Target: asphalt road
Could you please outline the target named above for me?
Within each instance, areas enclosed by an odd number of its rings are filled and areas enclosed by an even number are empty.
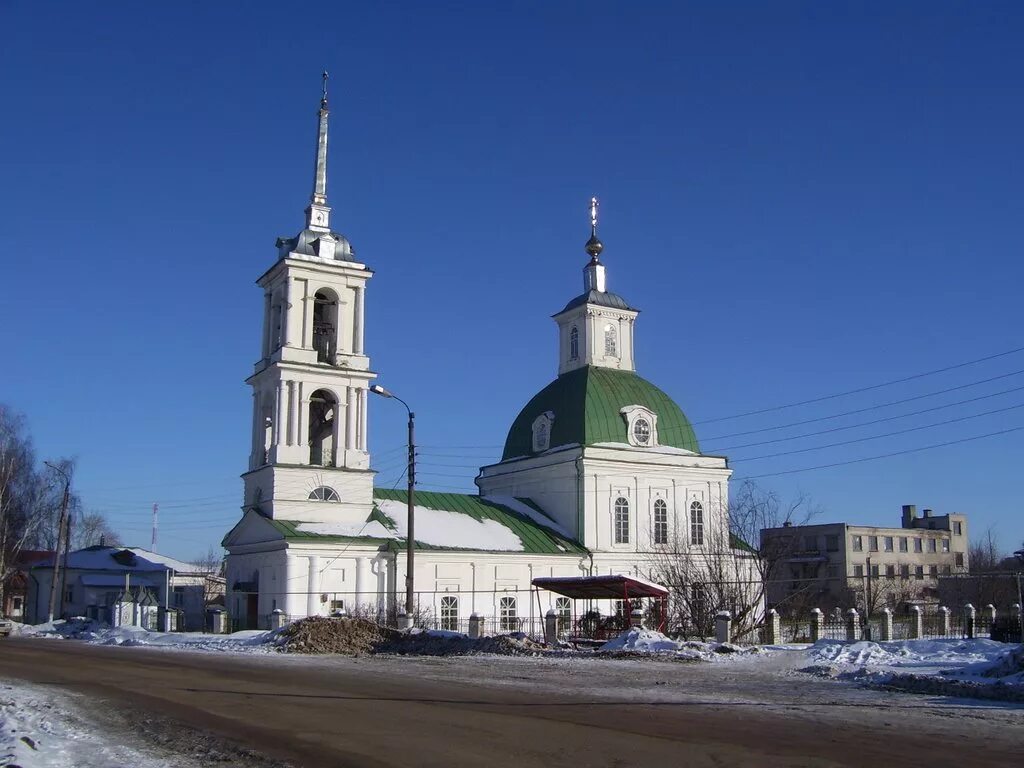
[[[914,729],[869,727],[834,712],[818,721],[805,710],[694,701],[636,703],[573,693],[573,669],[564,670],[564,686],[533,691],[483,680],[468,683],[416,674],[415,662],[401,673],[403,659],[383,666],[372,660],[330,664],[281,661],[271,657],[189,653],[86,645],[70,641],[13,639],[0,641],[0,677],[70,688],[113,707],[170,719],[298,766],[471,766],[716,766],[1006,766],[1022,764],[1020,731],[995,740],[988,734],[972,735],[970,727],[949,728],[946,739],[941,721],[926,732]],[[687,665],[673,665],[668,674],[687,675]]]

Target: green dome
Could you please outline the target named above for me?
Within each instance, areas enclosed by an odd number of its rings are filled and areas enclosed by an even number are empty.
[[[658,443],[699,453],[699,446],[691,424],[680,408],[662,391],[633,372],[590,366],[586,366],[561,375],[533,397],[516,418],[507,436],[502,460],[533,454],[533,423],[541,414],[551,411],[554,415],[550,438],[551,448],[569,444],[591,445],[605,442],[628,443],[626,422],[620,411],[630,405],[644,406],[657,415]]]

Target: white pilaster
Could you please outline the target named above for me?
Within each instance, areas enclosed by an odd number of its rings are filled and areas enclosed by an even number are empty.
[[[287,445],[292,446],[296,444],[296,432],[297,420],[296,416],[297,402],[297,394],[296,392],[297,382],[293,381],[287,382],[288,388],[287,396],[288,400],[288,413],[289,415],[287,425]]]
[[[363,298],[364,286],[356,286],[354,289],[354,311],[353,334],[353,353],[359,355],[363,354],[364,303]]]
[[[286,276],[284,283],[283,298],[281,313],[281,347],[292,346],[290,335],[291,335],[291,325],[290,321],[291,307],[291,288],[292,280],[290,276]]]
[[[346,436],[345,447],[350,450],[356,447],[357,404],[355,387],[347,387],[346,412]]]
[[[284,444],[284,431],[286,419],[286,383],[282,380],[277,382],[276,401],[276,407],[274,425],[274,445],[280,445]]]
[[[363,451],[367,451],[367,404],[368,390],[364,389],[358,389],[359,399],[359,449]]]
[[[308,562],[307,615],[312,616],[318,614],[318,602],[320,587],[319,556],[313,555],[308,558]]]
[[[263,332],[262,337],[261,360],[270,356],[271,350],[270,334],[271,330],[272,302],[271,291],[265,291]]]

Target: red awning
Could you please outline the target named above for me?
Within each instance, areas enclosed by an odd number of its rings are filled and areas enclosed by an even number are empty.
[[[542,577],[533,579],[532,586],[544,589],[575,599],[628,599],[648,597],[662,597],[667,595],[668,591],[665,587],[640,578],[616,574],[586,577]]]

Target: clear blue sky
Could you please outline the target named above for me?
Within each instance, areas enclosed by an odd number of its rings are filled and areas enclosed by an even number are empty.
[[[643,310],[637,325],[637,369],[682,404],[706,450],[730,454],[737,477],[771,474],[931,445],[1024,426],[1024,381],[1024,352],[813,405],[718,422],[707,420],[859,388],[1023,347],[1024,137],[1024,8],[1018,3],[771,3],[688,4],[528,3],[254,4],[47,4],[1,1],[0,219],[4,268],[0,296],[0,399],[26,414],[41,454],[78,457],[77,485],[87,508],[107,512],[128,543],[149,545],[149,506],[161,503],[160,550],[190,558],[216,542],[237,517],[249,446],[251,398],[244,382],[259,349],[262,302],[254,281],[275,259],[274,238],[298,232],[310,189],[320,70],[333,74],[329,195],[336,224],[376,273],[367,298],[367,348],[380,381],[406,398],[418,412],[422,487],[470,489],[475,466],[495,459],[517,410],[557,372],[553,313],[580,291],[589,198],[599,195],[610,287]],[[1024,539],[1020,483],[1023,431],[880,460],[761,479],[783,496],[811,494],[829,520],[897,525],[901,503],[968,513],[974,534],[993,525],[1008,548]],[[404,411],[377,399],[371,412],[371,445],[382,483],[393,484],[401,471]],[[728,437],[963,386],[960,390],[799,427]],[[940,407],[929,413],[758,447],[736,446]],[[821,446],[1001,409],[999,413],[842,446]]]

